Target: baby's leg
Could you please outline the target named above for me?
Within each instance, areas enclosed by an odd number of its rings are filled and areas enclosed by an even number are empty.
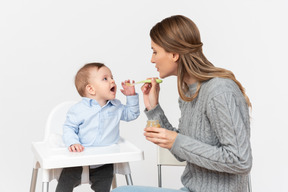
[[[56,192],[72,192],[74,187],[75,187],[81,183],[81,176],[83,168],[84,167],[72,167],[68,168],[64,168],[62,171],[59,179],[58,184],[56,188]]]
[[[89,173],[91,184],[92,182],[91,187],[94,191],[99,192],[110,192],[110,190],[113,178],[113,168],[114,170],[113,164],[107,164],[100,167],[92,169],[90,167]]]

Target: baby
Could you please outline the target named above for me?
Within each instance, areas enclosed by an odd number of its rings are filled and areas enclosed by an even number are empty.
[[[110,69],[102,63],[90,63],[83,66],[77,73],[75,79],[75,85],[78,92],[82,98],[82,100],[71,107],[67,113],[66,120],[63,127],[63,140],[70,152],[82,152],[85,147],[104,146],[110,145],[118,142],[119,138],[119,128],[120,120],[128,121],[135,120],[140,115],[139,104],[139,97],[135,90],[135,86],[127,86],[126,83],[130,83],[130,79],[123,82],[121,92],[128,98],[125,106],[119,100],[115,99],[117,88]],[[89,173],[91,184],[91,188],[95,191],[109,192],[110,190],[113,177],[113,164],[106,164],[104,165],[96,165],[90,166]],[[72,167],[63,169],[57,185],[56,192],[72,192],[74,187],[80,184],[83,167]]]

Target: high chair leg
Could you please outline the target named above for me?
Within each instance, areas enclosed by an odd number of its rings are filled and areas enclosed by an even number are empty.
[[[118,186],[117,185],[116,175],[114,174],[112,182],[112,189],[114,189]]]
[[[127,184],[128,185],[133,185],[131,174],[126,174],[125,176]]]
[[[42,192],[48,192],[49,190],[49,182],[42,182]]]
[[[30,188],[30,192],[35,192],[37,179],[38,172],[38,168],[33,168],[31,181]]]

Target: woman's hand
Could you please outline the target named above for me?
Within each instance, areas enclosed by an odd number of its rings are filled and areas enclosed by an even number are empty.
[[[71,145],[70,145],[68,149],[69,149],[70,152],[81,152],[85,149],[84,148],[81,144],[73,144]]]
[[[143,130],[145,131],[144,135],[148,141],[150,141],[154,143],[155,144],[159,145],[159,146],[164,148],[171,149],[174,143],[177,136],[177,132],[168,130],[164,128],[150,127],[148,127]]]
[[[126,85],[126,83],[130,84],[131,83],[131,84],[135,82],[134,80],[131,82],[129,81],[131,80],[125,80],[125,82],[121,82],[122,88],[124,88],[119,90],[126,96],[129,96],[137,94],[135,92],[135,88],[134,84],[133,86],[129,85],[130,86]]]
[[[151,83],[145,83],[141,88],[143,94],[144,104],[148,111],[156,107],[157,104],[158,106],[158,102],[160,87],[158,82],[157,84],[155,78],[149,78],[147,79],[151,79]]]

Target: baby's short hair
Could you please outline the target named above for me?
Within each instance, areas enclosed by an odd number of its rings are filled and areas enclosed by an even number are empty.
[[[89,83],[88,81],[90,73],[89,75],[90,68],[91,69],[95,67],[98,69],[99,69],[104,66],[106,66],[102,63],[87,63],[89,64],[85,64],[82,68],[81,67],[78,71],[75,77],[75,85],[77,90],[80,95],[80,96],[85,97],[85,93],[86,87]]]

